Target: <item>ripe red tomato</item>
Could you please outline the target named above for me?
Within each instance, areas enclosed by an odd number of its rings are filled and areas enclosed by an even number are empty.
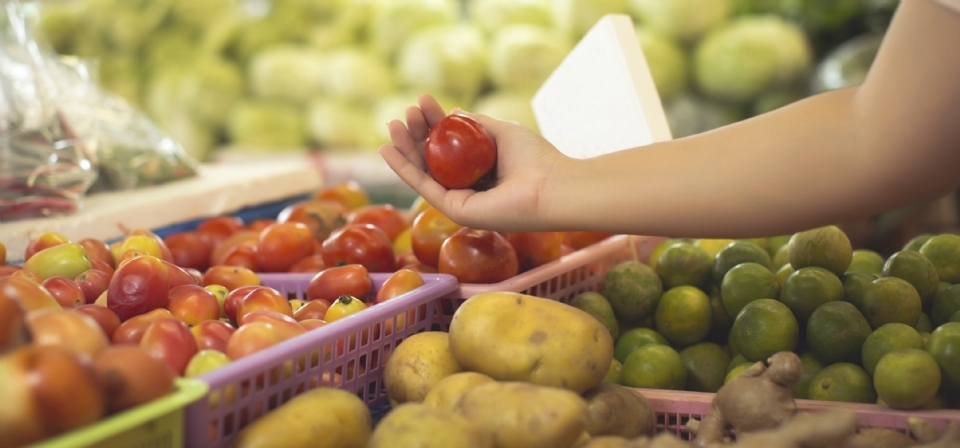
[[[253,245],[241,244],[232,247],[222,254],[219,259],[212,261],[212,266],[241,266],[256,272],[261,270],[257,260],[257,247]]]
[[[277,222],[281,223],[290,222],[298,222],[308,225],[316,242],[323,242],[333,231],[346,223],[345,218],[346,209],[338,202],[322,200],[310,200],[289,205],[278,214]]]
[[[317,273],[323,270],[325,266],[322,255],[320,254],[312,254],[296,262],[289,268],[287,272],[294,273]]]
[[[123,321],[158,308],[167,307],[169,288],[168,271],[161,259],[148,255],[142,255],[131,259],[118,267],[109,283],[107,305]]]
[[[382,230],[388,237],[393,242],[399,234],[409,226],[401,211],[388,204],[382,205],[371,205],[361,207],[351,212],[347,217],[347,224],[371,224]]]
[[[425,143],[425,161],[430,174],[438,183],[449,189],[461,189],[470,188],[492,173],[497,161],[497,149],[494,140],[476,120],[463,115],[453,114],[443,118],[431,129]]]
[[[112,268],[115,267],[115,259],[107,244],[100,240],[93,238],[85,238],[78,241],[78,242],[85,250],[89,259],[93,262],[95,260],[100,260]]]
[[[295,263],[301,259],[313,253],[313,236],[310,229],[304,223],[291,222],[272,224],[261,231],[257,242],[256,259],[258,265],[264,272],[285,272]]]
[[[580,231],[563,232],[564,243],[574,249],[578,250],[599,242],[613,235],[608,233]]]
[[[249,230],[258,231],[258,232],[275,223],[276,223],[276,220],[268,218],[259,218],[261,219],[256,219],[245,225],[245,229]]]
[[[261,279],[251,270],[246,268],[235,266],[215,266],[210,268],[203,274],[202,281],[202,286],[217,285],[221,285],[231,291],[242,286],[261,285]]]
[[[454,275],[460,283],[481,283],[486,284],[502,282],[518,274],[519,268],[516,253],[508,241],[501,235],[495,231],[462,228],[444,242],[441,248],[438,268],[440,273]]]
[[[170,251],[173,257],[173,263],[184,268],[191,268],[203,271],[209,267],[210,263],[210,253],[213,249],[213,245],[207,237],[199,232],[189,231],[187,232],[179,232],[171,234],[163,239]]]
[[[196,231],[208,237],[214,247],[227,238],[244,228],[244,224],[241,218],[229,216],[222,216],[207,219],[199,224]]]
[[[315,275],[310,281],[305,292],[307,300],[322,300],[332,303],[342,295],[349,295],[364,300],[370,292],[373,285],[367,269],[359,264],[349,264],[349,265],[326,268]]]
[[[411,230],[411,246],[416,259],[428,266],[437,267],[441,246],[446,239],[463,227],[455,223],[435,208],[429,207],[415,218]]]
[[[371,224],[348,224],[335,231],[323,243],[321,252],[326,266],[331,267],[342,266],[350,264],[361,264],[370,272],[392,272],[396,270],[396,261],[392,243],[384,232]]]
[[[559,259],[561,255],[561,247],[563,243],[563,234],[560,232],[521,232],[517,233],[504,233],[502,234],[515,250],[519,262],[520,272],[525,272],[529,270]]]
[[[366,192],[360,184],[354,181],[347,181],[323,188],[314,195],[312,199],[336,202],[342,205],[347,212],[370,204],[370,199]]]

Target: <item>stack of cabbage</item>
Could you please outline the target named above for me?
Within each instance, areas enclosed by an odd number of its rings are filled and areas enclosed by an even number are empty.
[[[319,147],[372,148],[389,140],[384,123],[400,117],[419,92],[432,93],[446,109],[460,107],[536,126],[528,103],[533,93],[579,39],[604,13],[628,13],[636,20],[639,40],[647,58],[676,136],[691,135],[741,118],[750,111],[768,109],[801,96],[812,64],[812,53],[802,28],[777,15],[749,5],[746,0],[128,0],[77,0],[45,6],[40,22],[50,43],[58,52],[99,60],[99,79],[104,86],[142,107],[196,157],[204,159],[211,148],[226,145],[267,149]]]

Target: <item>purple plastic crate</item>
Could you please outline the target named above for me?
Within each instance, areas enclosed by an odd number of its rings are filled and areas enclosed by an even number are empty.
[[[383,360],[402,340],[411,335],[430,330],[435,314],[436,299],[455,291],[458,286],[455,277],[443,274],[421,274],[426,284],[412,291],[358,313],[328,324],[244,358],[198,378],[210,385],[207,395],[186,408],[185,423],[185,447],[226,447],[237,433],[249,423],[304,391],[323,385],[354,391],[372,409],[387,403],[386,392],[382,379]],[[259,274],[263,284],[274,288],[291,298],[301,298],[313,274]],[[397,318],[402,316],[414,323],[388,335],[382,334],[381,328],[389,321],[397,328]],[[391,274],[387,273],[371,273],[375,292]],[[337,342],[355,340],[356,344],[343,344],[344,350],[336,350]]]

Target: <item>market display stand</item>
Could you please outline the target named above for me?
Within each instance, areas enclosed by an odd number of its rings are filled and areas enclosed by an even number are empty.
[[[32,236],[47,231],[59,232],[74,241],[84,238],[96,238],[108,242],[123,236],[123,229],[156,229],[196,219],[234,213],[245,208],[266,204],[308,194],[322,186],[322,177],[316,168],[300,159],[260,160],[255,163],[241,163],[218,165],[203,165],[199,167],[197,176],[160,185],[129,191],[98,193],[85,198],[81,211],[71,215],[0,223],[0,240],[5,244],[10,261],[17,261],[23,254]]]

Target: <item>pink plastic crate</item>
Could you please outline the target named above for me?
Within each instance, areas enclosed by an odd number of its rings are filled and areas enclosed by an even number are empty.
[[[417,289],[244,358],[198,378],[210,385],[207,395],[186,408],[185,447],[226,447],[238,431],[257,418],[303,392],[321,385],[336,387],[356,392],[371,409],[388,402],[382,380],[383,360],[405,337],[429,330],[433,322],[436,299],[457,289],[457,282],[453,276],[441,274],[421,274],[426,284]],[[291,298],[301,298],[313,274],[259,274],[263,284],[274,288]],[[403,328],[384,336],[380,330],[388,320],[397,329],[397,316],[411,320]],[[390,274],[371,273],[375,291],[379,289]],[[346,349],[337,354],[337,342],[353,337],[357,345],[344,344]]]
[[[939,429],[944,430],[949,422],[960,424],[960,410],[900,411],[877,405],[845,403],[809,400],[796,400],[798,408],[802,411],[817,411],[848,410],[854,412],[858,415],[861,428],[877,427],[891,429],[908,433],[908,417],[918,417],[926,420]],[[648,399],[657,415],[656,433],[668,432],[689,441],[692,437],[685,427],[685,423],[692,418],[701,419],[708,413],[715,393],[708,393],[651,389],[636,389]]]
[[[465,300],[479,293],[494,291],[509,291],[557,300],[566,303],[581,292],[597,290],[604,274],[621,262],[633,259],[646,262],[653,248],[666,238],[658,237],[623,235],[615,235],[588,247],[581,249],[552,262],[496,284],[460,284],[457,289],[439,300],[437,304],[437,315],[434,320],[433,330],[447,331],[454,313]]]

